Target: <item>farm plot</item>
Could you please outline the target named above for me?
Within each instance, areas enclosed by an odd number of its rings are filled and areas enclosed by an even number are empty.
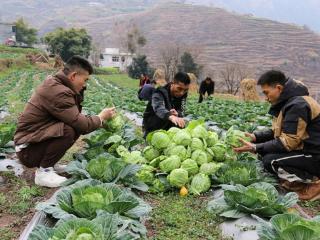
[[[101,76],[93,76],[89,84],[84,104],[85,112],[95,114],[106,106],[115,106],[119,108],[117,117],[105,123],[104,128],[89,135],[83,140],[87,143],[82,151],[74,155],[73,160],[68,167],[68,172],[71,176],[65,187],[59,191],[55,204],[39,203],[37,209],[45,212],[56,220],[56,224],[52,229],[41,225],[35,228],[29,239],[64,239],[68,237],[72,239],[136,239],[140,238],[159,239],[223,239],[218,225],[227,218],[238,218],[249,214],[255,214],[261,223],[261,235],[265,228],[270,226],[259,218],[275,219],[283,213],[282,221],[297,216],[286,213],[297,201],[296,194],[279,195],[276,189],[273,185],[275,181],[263,172],[254,155],[248,154],[235,155],[232,151],[232,146],[239,144],[239,138],[244,137],[242,132],[238,130],[249,131],[269,124],[269,118],[265,117],[268,106],[263,104],[243,103],[218,99],[213,99],[200,106],[196,104],[196,99],[192,97],[188,104],[188,114],[191,120],[185,130],[173,128],[168,131],[158,131],[149,135],[146,142],[143,140],[141,130],[128,121],[123,110],[142,113],[146,103],[139,101],[136,96],[136,90],[115,86]],[[31,90],[46,73],[32,73],[34,80],[27,80],[29,75],[25,73],[16,76],[16,84],[12,84],[13,89],[7,88],[8,97],[20,92],[20,83],[27,89],[25,93],[19,94],[14,98],[9,98],[1,105],[13,110],[17,108],[11,106],[12,100],[24,103],[30,94]],[[310,220],[295,219],[294,225],[302,221],[311,239],[318,234],[318,219]],[[216,132],[208,129],[205,120],[226,131]],[[219,189],[224,192],[224,197],[212,199],[213,192]],[[289,235],[292,222],[284,227]],[[278,230],[276,221],[271,227]],[[275,239],[270,236],[262,236],[266,239]],[[272,232],[282,237],[282,232]]]

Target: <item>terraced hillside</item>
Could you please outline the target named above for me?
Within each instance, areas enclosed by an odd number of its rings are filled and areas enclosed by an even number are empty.
[[[302,80],[316,92],[320,79],[320,36],[309,30],[295,25],[281,23],[269,20],[234,14],[219,8],[215,8],[175,3],[168,3],[157,5],[160,1],[147,1],[137,0],[125,6],[125,1],[102,1],[92,2],[84,0],[79,1],[75,0],[67,4],[57,1],[49,3],[45,0],[40,4],[30,0],[28,6],[20,5],[16,12],[23,16],[40,29],[40,34],[58,26],[67,27],[73,26],[87,28],[94,39],[102,47],[119,47],[118,37],[114,30],[114,24],[119,22],[119,26],[136,23],[147,37],[148,43],[145,50],[155,65],[159,65],[159,49],[169,43],[176,43],[202,49],[198,61],[209,68],[216,70],[228,63],[239,63],[248,65],[258,75],[264,70],[272,68],[280,68],[292,77]],[[11,9],[11,0],[4,9]],[[66,12],[71,11],[75,13],[66,17]],[[51,9],[50,14],[44,14],[46,9]],[[5,10],[0,10],[3,16],[7,16]],[[15,0],[16,4],[21,1]],[[24,7],[29,9],[23,11]]]
[[[318,87],[320,79],[319,75],[320,71],[320,36],[308,30],[294,25],[284,24],[278,22],[240,15],[235,15],[218,8],[214,8],[177,4],[172,4],[169,6],[161,6],[133,17],[131,21],[136,22],[143,30],[147,37],[149,42],[146,51],[155,63],[159,63],[158,58],[158,48],[169,42],[176,42],[193,46],[199,46],[202,48],[199,60],[202,64],[211,66],[211,68],[216,69],[227,63],[240,63],[245,64],[255,69],[257,74],[264,70],[272,68],[279,68],[285,71],[290,75],[299,79],[304,79],[309,86]],[[112,43],[112,38],[104,41]]]

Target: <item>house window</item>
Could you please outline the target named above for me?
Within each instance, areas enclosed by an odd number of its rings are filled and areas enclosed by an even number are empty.
[[[123,55],[121,58],[122,63],[123,62],[125,62],[125,57]]]
[[[16,26],[12,26],[12,32],[15,33],[16,33]]]
[[[112,59],[113,62],[119,62],[119,56],[113,56]]]

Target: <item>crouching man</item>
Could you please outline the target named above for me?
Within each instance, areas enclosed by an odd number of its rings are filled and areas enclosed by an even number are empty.
[[[234,151],[241,152],[249,151],[261,154],[264,167],[269,171],[275,174],[280,178],[280,182],[283,187],[289,190],[297,192],[301,200],[313,200],[320,199],[320,106],[314,99],[309,96],[308,90],[304,85],[286,77],[282,72],[272,70],[263,74],[258,81],[267,99],[271,104],[269,112],[273,117],[272,129],[254,132],[253,134],[246,134],[252,138],[251,143],[243,141],[244,145],[239,148]]]
[[[63,70],[52,76],[48,76],[46,80],[37,88],[27,103],[23,112],[19,118],[16,132],[14,138],[17,155],[22,164],[29,168],[37,168],[35,175],[35,184],[48,187],[58,187],[67,179],[56,173],[58,165],[57,163],[74,143],[80,135],[89,133],[97,129],[101,126],[103,121],[113,117],[115,110],[114,108],[104,109],[98,116],[86,116],[81,113],[84,89],[89,76],[94,71],[88,60],[74,55],[66,64]]]

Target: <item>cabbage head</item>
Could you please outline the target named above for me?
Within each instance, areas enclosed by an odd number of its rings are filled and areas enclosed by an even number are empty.
[[[160,156],[160,155],[159,151],[155,148],[151,146],[146,146],[148,147],[145,147],[143,151],[143,155],[146,160],[150,162],[151,161],[159,156]]]
[[[125,123],[123,116],[121,114],[117,114],[116,116],[111,119],[104,121],[103,125],[106,130],[108,131],[115,132],[121,130]]]
[[[199,168],[197,162],[195,160],[191,159],[187,159],[181,163],[181,168],[186,170],[188,171],[188,175],[191,176],[197,174],[199,172]]]
[[[242,139],[249,142],[252,140],[249,137],[245,136],[245,133],[239,130],[237,130],[232,127],[227,131],[226,136],[226,143],[233,147],[241,147],[243,145],[241,141],[239,140]]]
[[[181,187],[186,185],[188,181],[188,171],[184,169],[180,168],[179,169],[175,169],[171,171],[167,178],[169,182],[170,185],[174,187],[181,188]]]
[[[119,219],[117,215],[109,214],[105,212],[99,212],[98,217],[92,220],[85,219],[79,218],[64,220],[57,223],[54,228],[49,228],[42,225],[37,225],[27,239],[31,240],[109,240],[114,239],[117,233],[118,227]]]
[[[191,141],[191,137],[190,133],[186,130],[181,130],[177,132],[173,137],[173,142],[177,144],[177,145],[181,145],[186,146],[190,145]]]
[[[176,145],[178,146],[174,146],[167,150],[166,153],[169,156],[175,155],[179,156],[180,159],[183,160],[187,158],[187,150],[184,146],[180,145]]]
[[[225,156],[227,152],[227,148],[226,144],[222,143],[224,142],[219,142],[214,145],[214,146],[210,148],[213,151],[214,155],[214,160],[220,162],[225,161]]]
[[[201,165],[200,169],[200,173],[203,173],[207,175],[211,175],[215,173],[223,164],[224,163],[220,163],[210,162],[209,163],[205,163]]]
[[[199,125],[197,126],[192,130],[191,134],[193,138],[199,138],[206,139],[208,136],[208,132],[204,126],[203,125]]]
[[[171,141],[169,136],[168,135],[165,131],[155,131],[151,136],[151,145],[158,149],[158,150],[163,149],[168,147]]]
[[[191,158],[191,159],[195,160],[200,167],[203,164],[208,162],[208,160],[207,153],[204,151],[200,150],[196,150],[192,153]]]
[[[191,144],[190,147],[192,151],[194,151],[198,149],[203,150],[204,148],[204,144],[202,140],[198,138],[192,138]]]
[[[211,185],[211,182],[209,176],[203,173],[198,173],[198,174],[194,176],[192,180],[190,189],[191,193],[195,194],[196,195],[200,195],[200,193],[206,192],[210,189]]]
[[[206,140],[207,144],[207,147],[211,147],[215,145],[219,140],[218,134],[215,132],[209,131],[208,134],[208,136]]]
[[[144,164],[139,171],[138,171],[136,175],[139,180],[149,185],[150,184],[152,184],[155,179],[154,171],[157,170],[151,166],[147,165]]]
[[[180,168],[181,162],[180,158],[178,156],[174,155],[167,158],[161,162],[160,162],[159,166],[162,172],[168,173],[175,169]]]
[[[167,133],[170,137],[171,139],[175,134],[176,136],[176,132],[177,134],[180,130],[181,132],[181,129],[176,127],[171,127],[167,132]]]
[[[126,154],[123,158],[125,162],[132,164],[145,163],[146,161],[144,157],[142,156],[140,151],[134,151],[130,152],[127,156]]]

